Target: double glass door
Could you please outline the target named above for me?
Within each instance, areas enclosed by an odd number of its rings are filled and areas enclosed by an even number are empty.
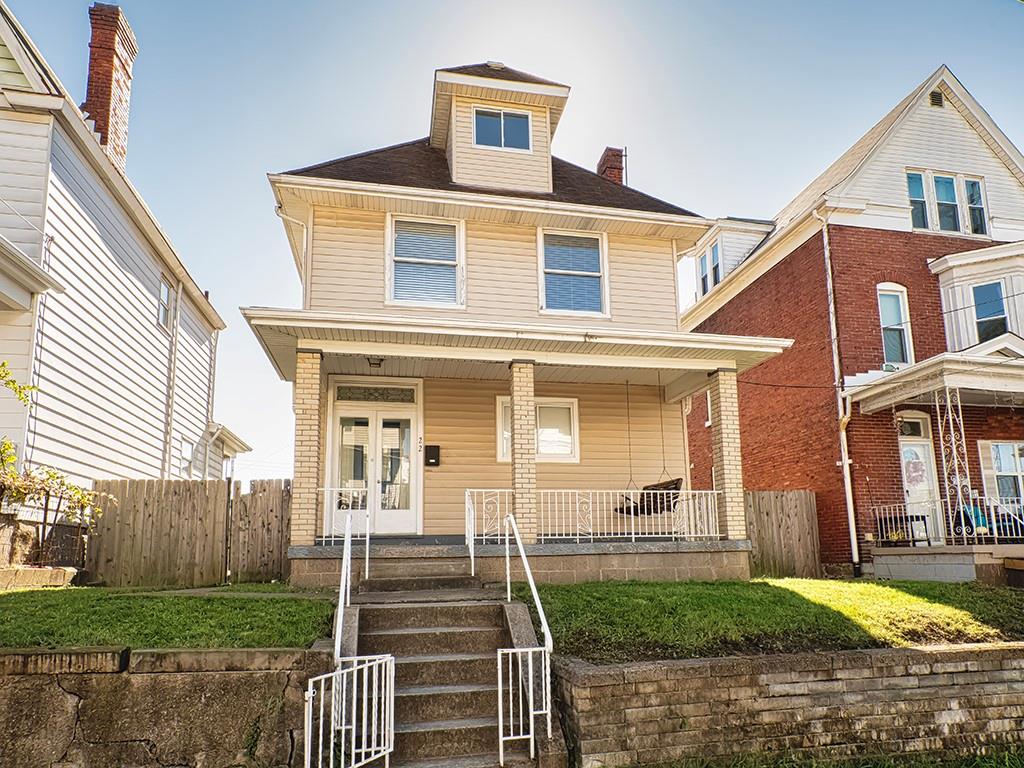
[[[332,530],[327,535],[343,536],[346,510],[353,510],[353,533],[362,533],[367,523],[367,510],[371,534],[416,534],[418,525],[415,453],[415,412],[393,406],[375,409],[354,406],[342,411],[335,425],[336,470],[335,499],[329,502],[337,506]]]

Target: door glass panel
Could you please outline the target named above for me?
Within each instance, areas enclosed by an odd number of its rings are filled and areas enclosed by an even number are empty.
[[[901,451],[902,455],[904,485],[909,501],[914,502],[927,501],[932,499],[934,490],[929,463],[929,458],[926,446],[904,444]]]
[[[367,505],[367,493],[369,474],[369,419],[345,417],[340,419],[340,463],[338,509],[365,509]]]
[[[382,512],[389,510],[407,510],[410,506],[411,446],[411,421],[407,419],[382,419],[380,437],[380,475],[381,499],[380,508]]]

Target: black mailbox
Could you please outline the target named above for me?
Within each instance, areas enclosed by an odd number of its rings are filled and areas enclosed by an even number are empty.
[[[440,445],[426,445],[424,448],[424,454],[425,466],[440,466]]]

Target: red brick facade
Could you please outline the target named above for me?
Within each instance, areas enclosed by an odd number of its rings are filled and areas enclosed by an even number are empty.
[[[744,482],[746,489],[811,489],[817,493],[822,559],[826,564],[850,561],[849,533],[839,458],[838,420],[833,381],[822,237],[818,232],[695,329],[699,331],[785,337],[796,341],[790,350],[739,377]],[[831,225],[829,231],[836,300],[841,373],[846,376],[882,368],[883,356],[876,287],[881,282],[896,282],[907,289],[913,347],[917,362],[947,351],[938,280],[926,266],[930,260],[946,254],[978,248],[977,240]],[[855,407],[848,429],[854,496],[860,539],[872,529],[871,505],[903,501],[903,491],[897,436],[892,412],[861,416]],[[976,407],[964,409],[971,477],[975,488],[982,489],[978,439],[1024,439],[1024,412]],[[704,399],[697,397],[688,423],[695,487],[709,487],[709,456]],[[936,419],[931,417],[940,492],[942,468]]]

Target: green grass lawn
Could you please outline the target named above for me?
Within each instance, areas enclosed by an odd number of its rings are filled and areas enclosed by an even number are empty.
[[[1024,639],[1024,591],[969,584],[816,580],[808,579],[767,579],[748,582],[683,583],[607,582],[572,585],[538,585],[557,653],[580,657],[595,663],[864,648]],[[516,586],[519,598],[531,605],[525,585]]]
[[[0,593],[0,647],[42,647],[112,645],[142,648],[285,647],[307,647],[315,640],[329,635],[334,605],[331,600],[274,598],[212,597],[173,595],[148,595],[130,591],[95,588],[68,588],[63,589],[29,590]]]

